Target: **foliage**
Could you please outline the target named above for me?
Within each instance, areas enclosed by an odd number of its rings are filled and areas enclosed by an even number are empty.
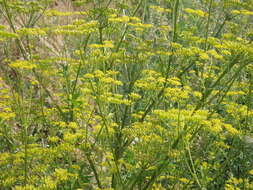
[[[252,137],[253,115],[252,103],[253,75],[253,32],[252,27],[253,4],[252,0],[116,0],[80,0],[76,1],[30,0],[0,0],[1,19],[0,32],[0,177],[0,189],[7,190],[58,190],[105,189],[125,190],[204,189],[253,189],[253,141]]]

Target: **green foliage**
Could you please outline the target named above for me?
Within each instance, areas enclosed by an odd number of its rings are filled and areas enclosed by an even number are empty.
[[[99,0],[59,1],[0,0],[1,21],[0,32],[0,190],[64,190],[101,189],[114,190],[217,189],[253,189],[253,118],[252,98],[253,82],[253,32],[252,28],[253,0],[203,0],[199,1],[179,0],[139,0],[123,1],[113,0],[103,1]]]

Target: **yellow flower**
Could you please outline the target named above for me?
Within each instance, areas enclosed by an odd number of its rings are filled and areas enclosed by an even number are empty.
[[[199,54],[200,58],[204,60],[208,60],[209,58],[208,54],[203,52],[204,53],[201,53]]]
[[[140,99],[142,97],[138,94],[136,93],[133,93],[129,94],[130,97],[135,100]]]
[[[180,181],[184,183],[189,183],[191,181],[186,178],[179,178],[179,182]]]
[[[90,73],[88,73],[84,75],[84,78],[90,79],[94,78],[94,75]]]
[[[224,128],[232,135],[237,135],[241,133],[236,129],[231,126],[233,125],[227,124],[223,124]]]
[[[48,140],[53,143],[56,143],[60,140],[59,137],[55,136],[51,137],[49,137]]]
[[[218,59],[223,59],[223,57],[217,53],[215,49],[211,49],[213,50],[210,50],[207,52],[215,58]]]
[[[189,8],[184,9],[185,12],[191,14],[202,17],[204,17],[208,15],[208,13],[206,13],[201,10],[196,10]]]
[[[158,12],[163,13],[170,13],[171,11],[171,9],[167,9],[159,6],[150,6],[151,9],[153,9]]]
[[[0,30],[0,37],[7,38],[18,38],[18,35],[14,33],[3,31]]]
[[[68,125],[69,128],[73,129],[77,129],[78,127],[77,123],[75,122],[70,122]]]
[[[132,26],[138,28],[150,28],[154,26],[152,24],[148,24],[136,23],[128,23],[129,26]]]
[[[124,23],[129,22],[130,18],[127,16],[121,16],[123,17],[114,18],[114,17],[107,19],[111,22],[115,22],[114,23],[120,22],[118,23]],[[114,14],[113,16],[115,16]]]
[[[30,70],[36,67],[36,65],[30,61],[21,60],[17,60],[8,65],[11,67],[21,69],[25,69]]]
[[[9,187],[7,186],[11,186],[15,183],[16,179],[13,177],[7,177],[7,178],[3,180],[3,185]]]
[[[54,175],[56,176],[57,180],[61,181],[65,181],[68,180],[68,176],[69,174],[67,170],[66,169],[58,168],[56,169],[55,170]]]
[[[57,188],[57,182],[50,177],[46,177],[44,180],[44,185],[43,183],[41,187],[44,189],[53,190]]]
[[[45,30],[40,28],[22,28],[18,30],[17,33],[19,33],[20,35],[24,35],[39,36],[45,36],[46,34]]]

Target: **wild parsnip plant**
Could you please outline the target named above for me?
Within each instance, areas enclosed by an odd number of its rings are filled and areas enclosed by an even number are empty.
[[[253,0],[75,0],[0,0],[0,150],[0,190],[160,190],[175,189],[226,190],[253,189],[253,21]]]

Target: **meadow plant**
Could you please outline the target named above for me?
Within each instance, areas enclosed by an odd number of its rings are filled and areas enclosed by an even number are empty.
[[[189,189],[212,190],[223,189],[228,190],[253,189],[253,97],[253,0],[78,0],[74,1],[66,0],[0,0],[0,150],[0,190],[144,190]]]

